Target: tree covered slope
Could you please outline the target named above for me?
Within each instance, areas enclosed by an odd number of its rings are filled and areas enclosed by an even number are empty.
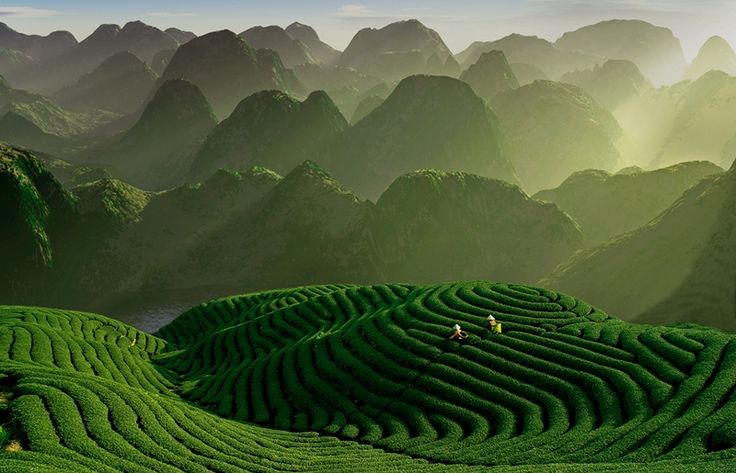
[[[578,253],[541,282],[544,286],[579,294],[598,306],[628,319],[645,317],[646,321],[689,322],[703,323],[727,329],[736,329],[735,297],[736,277],[736,263],[734,256],[736,193],[736,165],[729,172],[706,178],[688,190],[664,212],[645,226],[586,251]]]
[[[541,191],[534,195],[535,199],[554,203],[562,210],[571,216],[580,226],[588,245],[597,245],[613,237],[636,229],[646,224],[668,208],[673,203],[689,188],[707,176],[723,173],[723,169],[707,161],[684,163],[652,171],[645,171],[639,168],[626,168],[615,174],[597,170],[581,171],[573,174],[557,188]]]
[[[36,308],[0,306],[0,424],[8,435],[0,459],[6,471],[162,472],[187,471],[451,471],[550,472],[556,471],[719,472],[736,467],[734,380],[736,345],[733,335],[704,327],[664,328],[624,323],[568,295],[531,287],[477,281],[430,286],[386,285],[365,286],[335,285],[303,287],[225,298],[196,306],[153,336],[99,315]],[[503,322],[504,334],[493,336],[486,327],[488,312]],[[456,322],[469,334],[464,343],[448,339]]]

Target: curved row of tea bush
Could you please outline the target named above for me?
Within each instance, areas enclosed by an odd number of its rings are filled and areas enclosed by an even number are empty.
[[[307,287],[224,299],[196,307],[158,333],[172,344],[156,361],[178,378],[180,395],[220,415],[285,430],[319,432],[436,462],[488,465],[511,465],[617,461],[648,462],[664,459],[705,460],[711,456],[735,454],[736,439],[727,423],[736,406],[732,401],[736,344],[730,334],[709,330],[647,327],[623,323],[572,297],[537,288],[481,282],[422,287],[396,285]],[[485,319],[490,313],[503,323],[504,334],[492,335]],[[448,340],[456,322],[469,334],[465,341]]]
[[[428,287],[397,285],[307,287],[228,298],[195,307],[153,336],[99,315],[38,308],[0,307],[0,471],[16,472],[190,472],[355,471],[359,472],[472,471],[527,472],[587,471],[718,472],[736,469],[736,346],[732,335],[709,329],[644,327],[620,322],[569,296],[521,286],[476,282]],[[485,323],[490,312],[503,323],[504,334],[492,336]],[[456,322],[470,335],[463,343],[448,338]]]

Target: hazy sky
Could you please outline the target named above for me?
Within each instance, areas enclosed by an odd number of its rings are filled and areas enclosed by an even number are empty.
[[[284,26],[295,20],[312,25],[324,40],[338,48],[344,48],[358,29],[368,26],[377,27],[399,19],[417,18],[440,33],[453,51],[458,52],[474,40],[493,40],[511,33],[534,34],[554,41],[562,33],[597,21],[614,18],[638,18],[671,28],[681,40],[687,57],[692,58],[706,38],[715,34],[721,35],[736,46],[736,0],[458,0],[366,1],[226,0],[196,1],[186,0],[134,0],[112,1],[68,0],[7,2],[0,0],[0,20],[23,32],[44,34],[57,29],[68,29],[81,40],[102,23],[122,23],[137,19],[162,28],[174,26],[200,34],[225,27],[238,33],[254,25],[276,24]]]

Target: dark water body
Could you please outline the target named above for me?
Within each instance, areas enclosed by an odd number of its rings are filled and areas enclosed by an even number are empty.
[[[237,293],[227,289],[197,289],[195,290],[159,292],[155,293],[117,294],[105,300],[95,299],[88,299],[88,303],[82,306],[76,305],[70,308],[92,312],[114,318],[148,333],[152,333],[164,326],[192,307],[219,297],[223,297]]]

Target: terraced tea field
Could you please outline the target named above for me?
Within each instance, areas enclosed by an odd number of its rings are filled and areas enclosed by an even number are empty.
[[[736,471],[736,336],[703,327],[653,327],[627,324],[569,296],[541,289],[479,281],[426,287],[400,285],[307,287],[232,297],[194,307],[153,336],[99,315],[27,307],[0,307],[0,471],[172,472],[177,471],[488,471],[512,472],[595,471],[713,472]],[[490,313],[503,323],[503,334],[493,336],[486,323]],[[448,339],[456,322],[469,336],[462,341]]]

